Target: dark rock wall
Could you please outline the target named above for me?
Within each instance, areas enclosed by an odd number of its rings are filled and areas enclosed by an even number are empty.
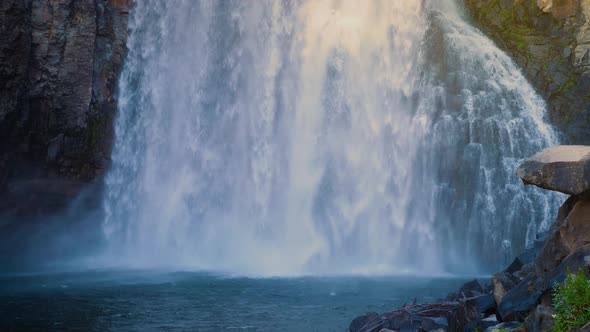
[[[25,191],[28,199],[36,191],[50,191],[54,187],[58,195],[69,196],[79,188],[99,177],[107,166],[113,133],[112,124],[116,108],[115,96],[117,79],[126,50],[127,20],[131,0],[3,0],[0,4],[0,193],[2,204],[12,207],[16,201],[22,201],[18,194]],[[64,187],[70,188],[61,192]]]
[[[550,120],[561,131],[563,143],[580,144],[590,144],[590,0],[464,0],[466,11],[473,18],[474,24],[495,41],[498,45],[509,53],[548,104],[548,113]]]

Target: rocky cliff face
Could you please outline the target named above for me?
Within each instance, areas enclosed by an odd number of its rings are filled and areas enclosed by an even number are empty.
[[[48,196],[70,196],[103,173],[109,157],[112,137],[112,122],[116,108],[115,98],[117,78],[125,52],[128,12],[131,0],[3,0],[0,5],[0,194],[4,207],[14,207],[16,200],[26,207],[26,199],[32,199],[36,191],[43,191],[42,199],[45,203]]]
[[[590,0],[464,0],[466,9],[478,26],[508,52],[521,67],[532,83],[547,102],[550,120],[562,131],[564,141],[573,144],[590,144]]]

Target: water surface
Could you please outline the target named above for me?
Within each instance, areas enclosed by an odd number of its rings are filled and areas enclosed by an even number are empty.
[[[360,314],[371,311],[383,312],[405,303],[433,300],[459,287],[465,280],[457,278],[401,277],[324,277],[268,278],[223,277],[210,274],[187,272],[94,271],[90,272],[31,275],[5,275],[0,277],[0,331],[293,331],[345,331],[352,319]]]

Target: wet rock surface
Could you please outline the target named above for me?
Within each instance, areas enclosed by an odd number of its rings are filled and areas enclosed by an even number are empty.
[[[521,68],[531,82],[547,102],[549,119],[564,133],[563,141],[573,144],[590,144],[590,50],[590,2],[586,0],[543,0],[535,1],[505,0],[465,0],[464,4],[468,14],[479,28],[508,53]]]
[[[68,182],[86,183],[92,181],[102,174],[109,161],[112,136],[112,124],[116,108],[116,83],[126,49],[127,17],[132,1],[124,0],[5,0],[0,5],[0,148],[0,202],[19,202],[20,195],[14,188],[26,186],[31,180],[48,181],[64,181],[64,186],[69,188]],[[37,204],[43,207],[43,191],[31,193],[27,204]],[[64,204],[54,204],[49,213],[55,208],[62,209]],[[31,202],[33,196],[39,197],[39,201]],[[12,213],[7,211],[0,206],[1,213]]]

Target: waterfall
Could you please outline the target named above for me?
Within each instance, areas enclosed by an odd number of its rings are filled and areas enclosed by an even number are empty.
[[[130,19],[129,51],[120,82],[119,110],[111,168],[106,179],[104,228],[112,258],[124,264],[145,267],[170,266],[258,275],[436,272],[473,272],[496,268],[532,242],[538,230],[549,227],[561,197],[523,186],[513,173],[520,160],[557,141],[551,127],[544,120],[545,105],[508,56],[462,18],[459,8],[451,1],[272,0],[246,1],[184,0],[137,0]]]

